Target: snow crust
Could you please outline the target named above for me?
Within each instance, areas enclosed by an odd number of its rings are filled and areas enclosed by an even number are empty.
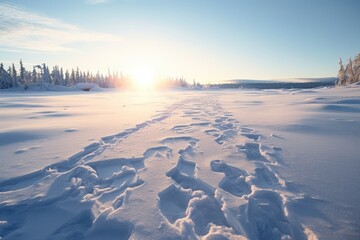
[[[358,86],[306,90],[220,91],[187,91],[142,93],[108,92],[81,93],[33,92],[26,93],[2,92],[0,96],[0,239],[299,239],[359,239],[360,235],[358,218],[360,211],[358,204],[360,198],[359,151],[360,135],[360,92]]]

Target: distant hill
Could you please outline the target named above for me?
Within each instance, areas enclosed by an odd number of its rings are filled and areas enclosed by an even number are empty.
[[[311,88],[327,86],[334,86],[337,78],[335,77],[324,77],[322,78],[298,78],[284,79],[262,80],[243,79],[239,79],[225,80],[218,84],[214,84],[211,86],[216,86],[222,88],[241,88],[264,89],[279,89],[283,88],[287,89],[298,88]]]
[[[337,79],[336,77],[323,77],[321,78],[296,78],[286,79],[286,81],[291,82],[325,82],[332,83],[336,84],[335,83]]]
[[[324,77],[320,78],[298,78],[278,79],[271,79],[267,80],[255,79],[239,79],[225,80],[220,83],[230,83],[247,84],[252,83],[250,84],[261,83],[274,83],[293,82],[299,83],[306,82],[326,82],[335,83],[335,82],[337,78],[335,77]]]

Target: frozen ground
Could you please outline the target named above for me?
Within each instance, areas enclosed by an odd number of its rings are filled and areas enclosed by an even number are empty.
[[[22,93],[0,92],[0,239],[253,239],[360,239],[360,233],[360,176],[358,172],[360,168],[360,92],[358,87],[309,90],[219,91],[144,93],[105,92],[83,93],[34,92]]]

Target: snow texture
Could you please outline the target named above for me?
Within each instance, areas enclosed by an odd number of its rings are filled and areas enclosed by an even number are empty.
[[[0,239],[280,239],[356,239],[360,237],[358,200],[359,176],[354,169],[359,169],[359,162],[354,160],[360,153],[356,147],[360,142],[360,96],[358,87],[345,87],[336,89],[292,90],[179,92],[143,95],[141,100],[131,94],[119,92],[47,95],[36,93],[26,96],[3,92],[0,99],[2,125],[0,131],[1,172],[0,181]],[[56,158],[58,147],[72,150],[73,154],[66,158],[63,152]],[[81,149],[90,132],[94,136],[88,145]],[[106,105],[109,100],[121,99],[115,107]],[[148,107],[151,113],[135,116]],[[106,122],[107,113],[115,119]],[[75,98],[80,100],[74,105],[69,101]],[[70,106],[56,105],[57,100]],[[76,111],[65,111],[64,108],[75,108]],[[90,118],[99,119],[95,124]],[[120,111],[120,117],[112,111]],[[38,159],[40,153],[46,156]],[[103,111],[108,106],[110,111]]]

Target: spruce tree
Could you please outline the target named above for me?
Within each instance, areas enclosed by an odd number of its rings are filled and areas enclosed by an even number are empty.
[[[64,79],[65,83],[64,82],[65,86],[69,86],[70,82],[70,75],[68,70],[66,70],[65,75],[65,81]]]
[[[63,69],[61,66],[60,71],[60,76],[62,85],[64,86],[67,85],[63,82],[65,81],[64,76]]]
[[[70,78],[70,82],[71,86],[74,86],[76,82],[75,71],[76,70],[72,69]]]
[[[21,58],[20,61],[20,82],[21,84],[25,84],[25,69],[23,65]]]
[[[79,83],[80,81],[80,72],[79,67],[77,67],[76,72],[75,79],[75,83]]]
[[[12,86],[14,87],[18,86],[17,77],[17,72],[14,64],[13,62],[11,72],[12,82]]]
[[[36,67],[38,66],[34,66],[33,69],[32,73],[31,76],[32,74],[31,78],[31,82],[33,83],[37,83],[38,79],[37,72],[36,71]]]
[[[355,58],[353,63],[353,67],[354,73],[355,82],[360,82],[360,53],[358,53]]]
[[[342,63],[342,59],[340,58],[339,62],[340,68],[338,72],[338,78],[337,85],[344,85],[345,83],[345,72],[344,67]]]
[[[347,64],[345,69],[346,79],[346,84],[350,84],[354,83],[355,75],[353,69],[353,65],[352,60],[350,57],[348,64]]]

